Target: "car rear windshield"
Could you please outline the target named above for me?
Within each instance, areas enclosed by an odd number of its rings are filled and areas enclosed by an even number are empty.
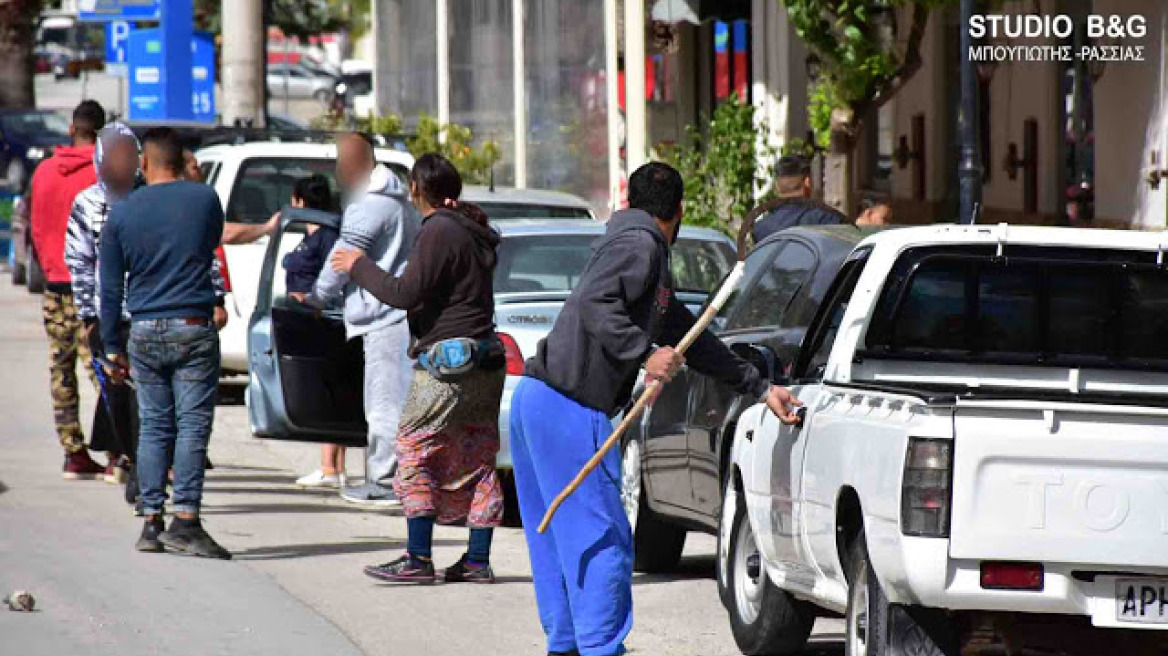
[[[866,341],[867,356],[1055,366],[1168,369],[1168,269],[1158,265],[1151,253],[1073,249],[1007,247],[1002,258],[991,249],[919,249],[905,253],[894,268],[879,300]]]
[[[592,215],[587,208],[541,204],[511,203],[487,201],[485,202],[476,202],[492,220],[524,219],[538,219],[542,218],[563,219],[591,219]]]
[[[504,237],[499,249],[499,262],[495,272],[494,287],[496,293],[521,293],[565,295],[575,289],[581,274],[591,255],[591,248],[598,236],[594,234],[550,234],[546,235],[517,235]],[[718,241],[681,238],[673,248],[672,262],[675,290],[708,293],[731,268],[735,259],[733,250],[728,244]]]
[[[264,223],[274,214],[290,202],[293,187],[298,180],[318,173],[327,178],[335,196],[337,192],[335,177],[335,160],[328,158],[306,158],[284,157],[280,158],[253,158],[242,162],[231,196],[227,213],[227,221],[252,224]],[[406,173],[405,169],[399,165],[386,163],[404,182]]]

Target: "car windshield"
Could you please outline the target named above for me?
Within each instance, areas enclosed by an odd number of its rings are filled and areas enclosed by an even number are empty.
[[[255,224],[263,223],[290,201],[293,186],[299,180],[317,173],[327,178],[336,197],[337,193],[335,178],[335,160],[328,158],[289,158],[255,158],[246,160],[241,166],[230,201],[227,213],[227,221]],[[406,173],[404,168],[396,164],[382,162],[404,181]]]
[[[13,114],[0,116],[0,126],[4,133],[17,134],[23,136],[48,133],[68,137],[68,122],[59,114],[52,112],[30,112],[21,114]]]
[[[579,207],[561,206],[542,204],[514,203],[488,201],[475,203],[493,220],[525,219],[536,218],[569,219],[591,219],[592,215],[588,209]]]
[[[591,254],[591,247],[599,235],[591,234],[512,235],[504,238],[499,249],[499,263],[495,271],[494,286],[496,293],[523,293],[565,295],[574,289]],[[709,293],[731,267],[735,259],[733,250],[726,242],[688,238],[681,238],[672,250],[672,265],[675,291]]]

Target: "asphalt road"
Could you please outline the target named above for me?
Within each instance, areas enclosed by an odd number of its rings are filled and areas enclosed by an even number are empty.
[[[361,566],[394,558],[404,549],[404,521],[394,512],[369,512],[346,504],[329,492],[305,492],[291,485],[295,475],[313,468],[317,452],[314,446],[267,442],[250,437],[238,394],[227,393],[217,413],[210,453],[217,467],[207,477],[204,524],[237,557],[230,563],[132,551],[140,524],[121,499],[121,489],[99,482],[66,482],[60,479],[61,454],[52,427],[48,390],[47,347],[40,323],[39,299],[11,285],[8,275],[0,275],[0,362],[4,363],[0,397],[0,596],[19,588],[31,591],[39,603],[37,613],[0,612],[0,654],[41,655],[236,654],[254,656],[301,654],[461,656],[465,654],[543,655],[543,638],[537,618],[523,536],[519,529],[498,530],[493,561],[501,582],[493,586],[441,585],[408,588],[379,585],[362,576]],[[681,574],[635,577],[636,626],[627,644],[635,656],[734,656],[738,654],[712,580],[714,543],[708,536],[691,535]],[[465,529],[438,528],[434,555],[439,566],[454,562],[464,547]],[[807,654],[840,654],[840,621],[821,621]],[[94,396],[86,381],[83,416],[91,416]],[[350,453],[350,472],[359,474],[358,453]]]

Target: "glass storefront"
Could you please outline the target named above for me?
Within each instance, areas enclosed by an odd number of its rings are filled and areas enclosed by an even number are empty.
[[[378,60],[377,75],[385,110],[402,117],[406,130],[412,130],[417,124],[418,116],[422,113],[436,115],[438,98],[437,79],[436,7],[432,0],[382,0],[377,8],[379,21],[386,24],[385,32],[393,36],[378,41],[377,48]]]
[[[525,33],[526,102],[528,115],[527,182],[529,187],[562,190],[582,196],[600,210],[608,204],[607,133],[604,21],[601,3],[575,0],[526,0]]]
[[[477,141],[490,140],[497,142],[501,147],[502,159],[495,169],[495,181],[502,185],[514,184],[514,89],[512,0],[451,0],[449,17],[450,121],[469,128]]]

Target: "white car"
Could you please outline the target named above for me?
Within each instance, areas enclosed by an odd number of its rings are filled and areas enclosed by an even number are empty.
[[[800,654],[816,615],[846,615],[846,655],[1011,653],[1164,654],[1167,640],[1168,592],[1168,240],[1150,233],[1023,227],[928,226],[884,232],[863,241],[842,267],[792,362],[776,365],[764,339],[754,346],[757,361],[806,404],[801,426],[782,426],[761,404],[749,408],[737,422],[724,486],[717,564],[717,579],[738,646],[746,654]]]
[[[273,214],[289,203],[292,189],[297,180],[313,174],[325,175],[335,187],[336,146],[332,144],[254,142],[235,145],[218,145],[198,150],[197,158],[206,181],[218,192],[228,222],[254,224],[266,222]],[[268,241],[266,237],[249,244],[224,246],[230,290],[227,299],[229,322],[221,334],[222,366],[224,374],[245,374],[248,370],[247,336]],[[376,159],[404,178],[415,160],[409,153],[387,149],[375,149]]]

